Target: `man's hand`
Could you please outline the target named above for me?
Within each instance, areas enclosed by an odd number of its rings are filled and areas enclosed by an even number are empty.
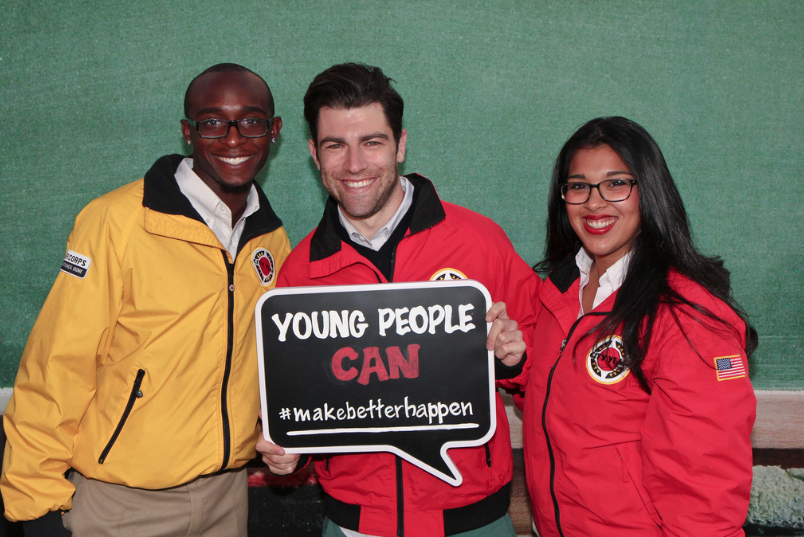
[[[269,468],[272,473],[279,475],[286,475],[293,472],[300,458],[300,454],[286,454],[283,448],[265,440],[261,434],[257,440],[256,449],[262,456],[262,460]]]
[[[503,362],[508,367],[516,366],[521,360],[526,348],[522,333],[518,328],[518,323],[508,318],[505,302],[495,302],[487,313],[485,320],[492,323],[487,342],[487,350],[494,351],[495,356]]]

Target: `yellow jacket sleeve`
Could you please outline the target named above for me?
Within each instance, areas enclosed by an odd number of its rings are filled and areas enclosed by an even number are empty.
[[[0,488],[4,500],[6,517],[13,521],[33,520],[53,511],[70,509],[74,488],[64,475],[70,466],[74,441],[83,416],[96,390],[95,371],[103,362],[122,298],[122,282],[114,239],[121,236],[114,223],[107,221],[104,203],[98,199],[80,212],[68,241],[66,267],[86,264],[85,270],[69,273],[63,268],[45,302],[24,350],[12,397],[4,416],[4,425],[7,437]]]

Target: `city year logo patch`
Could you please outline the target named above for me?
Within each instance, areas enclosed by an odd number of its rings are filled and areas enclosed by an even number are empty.
[[[275,266],[273,258],[270,252],[264,248],[257,248],[252,254],[252,262],[260,282],[263,286],[267,286],[273,281],[275,274]]]
[[[626,366],[624,362],[626,355],[623,343],[620,336],[610,336],[596,343],[587,356],[586,361],[587,370],[592,378],[597,382],[604,384],[614,384],[619,382],[627,376],[630,370]]]
[[[60,270],[80,279],[84,279],[87,275],[91,264],[91,259],[88,257],[68,249]]]
[[[430,281],[460,280],[468,279],[467,276],[460,271],[456,269],[452,268],[445,268],[438,271],[431,276]]]

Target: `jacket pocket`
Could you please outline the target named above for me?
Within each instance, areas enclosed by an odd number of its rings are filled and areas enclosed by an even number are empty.
[[[127,404],[115,430],[100,456],[98,460],[99,464],[103,464],[105,460],[121,432],[130,414],[136,400],[144,395],[140,389],[145,374],[145,370],[139,369],[135,378]]]
[[[648,492],[643,485],[642,476],[642,464],[641,453],[637,442],[630,442],[628,443],[615,445],[625,471],[629,477],[631,482],[636,489],[648,513],[655,523],[661,527],[662,521]]]

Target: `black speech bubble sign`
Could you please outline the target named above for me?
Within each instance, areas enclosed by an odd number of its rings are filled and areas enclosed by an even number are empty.
[[[484,347],[490,325],[484,320],[492,300],[484,285],[471,280],[363,285],[281,288],[266,292],[256,305],[256,315],[264,438],[292,453],[391,452],[456,487],[463,481],[460,473],[447,454],[447,449],[483,445],[493,436],[496,424],[493,354]]]

